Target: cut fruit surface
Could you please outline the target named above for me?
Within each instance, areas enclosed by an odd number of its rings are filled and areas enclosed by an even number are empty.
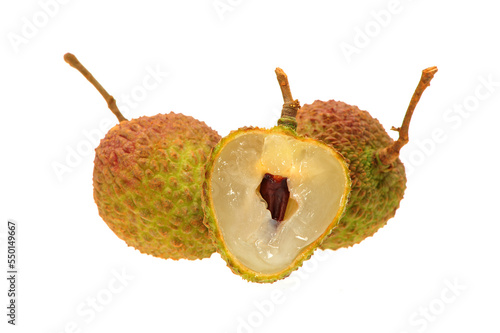
[[[329,146],[315,140],[299,137],[292,131],[276,127],[270,130],[247,128],[234,132],[222,140],[212,153],[212,165],[207,171],[207,177],[205,185],[205,204],[208,208],[209,225],[216,238],[219,251],[232,269],[250,280],[260,282],[270,282],[286,276],[308,258],[319,244],[332,230],[343,213],[350,188],[350,179],[347,166],[342,156]]]

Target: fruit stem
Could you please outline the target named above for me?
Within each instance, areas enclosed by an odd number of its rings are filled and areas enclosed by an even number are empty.
[[[400,150],[409,140],[408,131],[412,115],[425,89],[429,86],[432,79],[437,71],[437,67],[433,66],[423,70],[419,83],[415,90],[407,110],[401,128],[391,128],[399,132],[399,138],[389,146],[378,151],[378,158],[383,165],[391,165],[399,156]]]
[[[300,104],[298,100],[294,100],[291,93],[290,87],[287,76],[284,71],[280,68],[276,68],[275,72],[280,86],[284,102],[282,110],[281,117],[278,121],[278,125],[287,127],[296,130],[297,124],[296,117]]]
[[[106,101],[109,109],[113,112],[120,122],[128,120],[121,114],[116,104],[116,100],[110,95],[108,93],[102,86],[94,77],[79,61],[74,55],[70,53],[66,53],[64,56],[64,60],[71,66],[76,69],[96,88]]]

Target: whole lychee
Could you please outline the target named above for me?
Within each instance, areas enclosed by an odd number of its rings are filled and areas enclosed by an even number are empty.
[[[71,54],[65,54],[65,61],[77,69],[96,87],[120,122],[109,131],[96,149],[93,177],[94,197],[100,216],[114,233],[128,244],[143,253],[166,259],[202,259],[210,256],[215,250],[207,229],[203,222],[204,216],[201,201],[201,191],[205,171],[204,167],[211,149],[218,143],[220,136],[203,122],[182,114],[170,113],[128,120],[119,112],[115,101],[79,61]]]
[[[438,69],[431,66],[423,71],[421,80],[415,91],[401,128],[392,128],[399,131],[399,139],[395,141],[389,136],[378,120],[374,118],[366,111],[362,111],[356,106],[333,100],[325,102],[321,101],[303,105],[297,114],[297,133],[323,141],[339,151],[348,160],[352,184],[351,196],[344,215],[335,229],[322,243],[321,248],[335,250],[339,248],[352,246],[371,236],[394,216],[406,189],[406,180],[405,169],[399,157],[399,152],[402,146],[408,142],[408,129],[411,117],[421,95]]]

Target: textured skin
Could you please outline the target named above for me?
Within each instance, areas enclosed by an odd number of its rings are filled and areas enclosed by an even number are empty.
[[[191,117],[173,113],[169,113],[122,122],[109,131],[96,150],[93,179],[94,189],[94,197],[100,215],[115,234],[129,245],[143,253],[166,259],[202,259],[210,256],[215,250],[203,221],[204,216],[201,204],[201,191],[204,175],[204,166],[211,149],[219,141],[220,136],[205,124]]]
[[[228,248],[218,225],[217,219],[213,205],[211,178],[214,163],[218,157],[221,150],[227,143],[239,135],[253,131],[256,132],[281,133],[295,137],[299,140],[308,141],[315,144],[322,144],[321,142],[298,136],[295,131],[281,126],[277,126],[269,130],[253,127],[245,127],[231,133],[227,136],[221,139],[217,146],[213,150],[210,157],[210,161],[206,166],[206,172],[205,181],[203,185],[203,205],[205,213],[205,222],[217,247],[217,250],[225,261],[232,272],[251,282],[266,283],[272,283],[276,281],[287,277],[294,271],[301,267],[304,261],[308,260],[321,243],[335,227],[345,210],[351,187],[350,187],[348,166],[345,160],[338,154],[339,160],[341,160],[347,177],[347,182],[344,194],[344,199],[336,216],[327,230],[319,238],[303,249],[294,261],[285,269],[275,274],[263,274],[252,270],[246,267],[232,255]]]
[[[391,166],[384,166],[378,161],[376,152],[381,148],[385,148],[393,142],[380,123],[367,112],[361,110],[357,107],[332,100],[327,102],[317,101],[309,105],[304,105],[299,111],[297,117],[298,126],[296,131],[300,134],[318,139],[334,147],[346,158],[349,164],[352,183],[351,196],[344,216],[332,233],[322,244],[321,248],[335,250],[339,248],[352,246],[373,235],[377,230],[385,225],[389,219],[393,217],[404,194],[406,183],[405,169],[402,163],[398,158]]]

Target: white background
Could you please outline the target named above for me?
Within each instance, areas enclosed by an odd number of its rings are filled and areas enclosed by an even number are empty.
[[[164,1],[28,0],[0,4],[0,108],[1,112],[0,265],[6,273],[6,220],[17,220],[19,237],[18,326],[6,325],[7,280],[0,279],[1,331],[54,333],[71,332],[415,332],[496,332],[500,331],[499,215],[498,137],[500,118],[500,21],[493,1],[370,0],[356,1],[279,1],[247,0]],[[263,285],[250,283],[231,273],[219,255],[195,262],[163,260],[140,254],[115,236],[98,215],[92,196],[93,149],[104,134],[103,122],[117,122],[100,96],[79,74],[62,60],[65,52],[73,52],[119,102],[127,119],[173,111],[201,119],[223,136],[242,126],[273,126],[283,103],[273,70],[278,66],[287,72],[294,96],[304,103],[334,98],[367,110],[387,128],[399,126],[422,69],[435,65],[440,69],[415,111],[410,130],[410,143],[401,151],[408,175],[408,188],[396,216],[377,235],[350,249],[317,253],[304,267],[281,282]],[[143,90],[143,80],[154,70],[162,73],[155,89]],[[127,95],[132,95],[133,108],[122,106]],[[66,165],[62,174],[54,166]]]

